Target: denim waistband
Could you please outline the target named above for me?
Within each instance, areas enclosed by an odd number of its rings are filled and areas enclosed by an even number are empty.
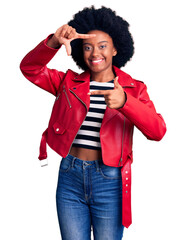
[[[69,154],[64,158],[70,160],[72,162],[72,166],[75,164],[82,166],[91,166],[96,168],[99,169],[100,164],[104,164],[103,163],[102,159],[101,159],[90,161],[83,160],[73,156]]]

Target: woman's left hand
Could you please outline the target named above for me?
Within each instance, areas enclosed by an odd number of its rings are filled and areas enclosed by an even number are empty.
[[[123,107],[126,100],[125,94],[122,87],[119,83],[118,81],[118,77],[117,76],[114,80],[114,89],[112,90],[98,90],[89,92],[88,95],[104,95],[105,101],[108,107],[112,109],[117,109]]]

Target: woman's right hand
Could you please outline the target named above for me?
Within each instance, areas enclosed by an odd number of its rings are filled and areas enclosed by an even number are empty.
[[[72,55],[71,54],[71,47],[70,42],[75,39],[86,39],[91,38],[97,36],[94,34],[81,34],[77,33],[75,28],[73,28],[70,26],[66,24],[57,29],[57,30],[53,36],[48,40],[47,45],[52,48],[58,48],[62,45],[65,45],[66,51],[68,56]]]

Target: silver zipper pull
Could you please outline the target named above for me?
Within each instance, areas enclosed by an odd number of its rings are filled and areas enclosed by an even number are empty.
[[[60,95],[60,92],[56,98],[56,100],[58,100]]]
[[[123,159],[121,157],[118,165],[118,166],[122,166],[121,165]]]
[[[63,91],[65,94],[67,100],[70,108],[72,107],[68,96],[65,88],[65,84],[63,87]]]

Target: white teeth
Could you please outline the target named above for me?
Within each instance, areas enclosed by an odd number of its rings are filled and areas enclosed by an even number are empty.
[[[102,59],[98,59],[100,60],[92,60],[93,63],[98,63],[102,61]]]

